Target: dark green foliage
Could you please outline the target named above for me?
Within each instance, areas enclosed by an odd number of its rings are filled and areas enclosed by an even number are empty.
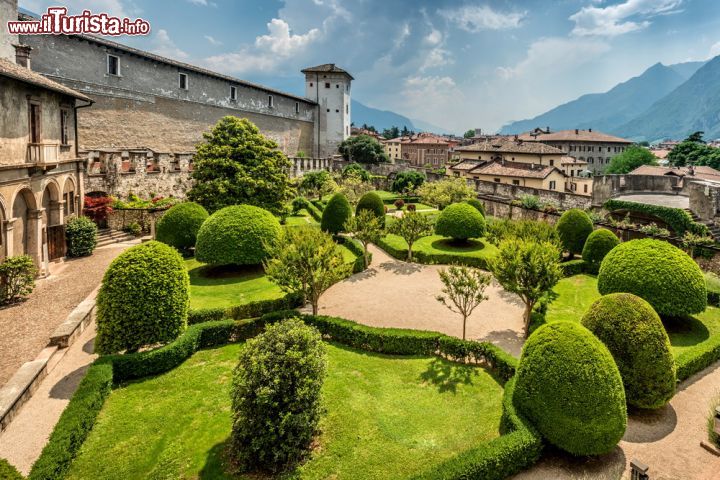
[[[610,199],[602,206],[607,210],[612,212],[617,211],[636,213],[653,216],[666,223],[668,227],[674,231],[676,235],[681,236],[687,231],[699,235],[710,235],[707,226],[693,221],[689,213],[681,209],[612,199]]]
[[[435,232],[436,234],[462,241],[471,238],[478,238],[483,236],[485,232],[485,220],[481,213],[474,207],[466,203],[456,203],[450,205],[443,209],[439,216],[435,225]]]
[[[68,257],[81,257],[91,255],[96,246],[97,238],[97,226],[92,220],[84,216],[79,216],[71,219],[67,222],[65,232]]]
[[[268,256],[268,245],[277,240],[280,235],[282,227],[277,219],[269,212],[258,207],[247,205],[234,205],[215,212],[203,223],[197,235],[196,252],[196,259],[201,262],[214,265],[253,265],[260,264]]]
[[[371,191],[363,195],[358,202],[355,214],[358,216],[361,210],[368,210],[374,213],[374,214],[380,221],[382,227],[385,222],[385,207],[383,202],[379,195],[375,192]]]
[[[188,194],[188,199],[202,205],[211,213],[231,205],[246,204],[261,207],[279,215],[292,194],[291,184],[287,172],[291,166],[290,162],[274,141],[264,136],[252,122],[232,116],[225,116],[216,123],[211,132],[203,134],[204,140],[196,146],[192,176],[195,181]]]
[[[627,404],[639,408],[654,409],[665,405],[674,395],[676,382],[675,365],[668,336],[658,315],[646,301],[630,293],[617,293],[600,297],[583,316],[582,324],[605,344],[614,358],[623,380]]]
[[[242,471],[258,469],[273,472],[277,472],[297,463],[307,456],[310,445],[317,431],[322,412],[321,399],[321,390],[327,371],[327,359],[326,348],[318,331],[306,325],[299,319],[290,319],[275,325],[268,326],[264,332],[247,342],[240,354],[240,359],[233,376],[232,394],[233,425],[230,450],[237,467]]]
[[[625,398],[621,376],[609,351],[592,333],[578,323],[561,321],[547,324],[537,329],[525,343],[519,365],[514,400],[519,412],[527,418],[550,443],[574,455],[598,455],[610,452],[617,444],[625,432],[627,421]]]
[[[187,323],[189,325],[211,321],[215,321],[225,319],[233,319],[238,320],[257,317],[273,311],[290,309],[302,306],[303,302],[302,295],[295,293],[288,293],[284,297],[270,300],[263,300],[251,302],[226,308],[208,308],[193,310],[189,311]]]
[[[424,174],[421,172],[412,170],[398,172],[391,186],[392,192],[403,194],[409,192],[413,192],[424,183],[426,179]]]
[[[620,244],[620,241],[614,233],[609,230],[601,228],[592,232],[588,237],[582,251],[582,258],[587,263],[589,270],[594,273],[598,272],[601,263],[605,256],[615,247]]]
[[[485,217],[486,214],[484,205],[481,201],[476,198],[473,198],[465,201],[467,203],[475,208]]]
[[[4,459],[0,458],[0,479],[5,480],[24,480],[24,478],[17,469]]]
[[[340,144],[338,150],[345,160],[367,164],[375,164],[390,161],[384,150],[383,146],[374,138],[368,135],[358,135],[349,137]]]
[[[189,277],[182,258],[176,250],[160,242],[152,241],[128,249],[113,261],[105,273],[97,299],[97,335],[94,350],[102,354],[136,350],[143,346],[171,342],[186,328],[189,300]]]
[[[297,197],[293,200],[292,205],[293,213],[296,213],[302,209],[306,209],[311,216],[317,221],[321,221],[322,215],[321,211],[315,204],[315,202],[311,202],[304,197]]]
[[[701,312],[706,309],[707,296],[704,276],[698,265],[683,251],[664,241],[649,239],[642,239],[622,243],[608,253],[601,264],[598,276],[598,291],[604,295],[617,292],[632,293],[646,300],[659,315],[673,317],[682,316]]]
[[[438,253],[430,253],[421,250],[419,251],[413,250],[412,255],[412,261],[423,264],[436,265],[443,265],[456,264],[480,268],[485,270],[489,270],[488,257],[480,257],[447,253],[442,254]],[[408,248],[397,248],[387,241],[385,237],[381,237],[376,245],[393,257],[400,260],[408,260]]]
[[[0,262],[0,305],[3,305],[17,302],[23,299],[31,293],[35,285],[34,280],[37,273],[37,269],[31,257],[27,255],[20,255],[16,256],[8,257]]]
[[[370,172],[366,170],[363,166],[358,163],[351,163],[343,168],[341,174],[342,178],[348,178],[346,177],[356,176],[360,178],[364,182],[370,181],[371,177]]]
[[[539,242],[547,242],[559,245],[560,241],[557,231],[554,226],[544,221],[526,220],[496,219],[488,219],[486,236],[489,242],[497,246],[504,240],[511,239],[531,240]]]
[[[365,263],[364,256],[365,252],[363,247],[357,239],[344,236],[336,236],[334,239],[336,243],[343,245],[357,257],[353,263],[352,273],[358,273],[363,271],[367,268]],[[368,252],[368,266],[372,260],[372,253]]]
[[[579,209],[571,209],[564,212],[556,225],[557,232],[562,243],[564,250],[572,254],[581,254],[586,240],[593,230],[593,223],[587,213]]]
[[[568,277],[589,271],[591,269],[585,261],[581,259],[574,259],[559,264],[562,271],[564,277]]]
[[[305,173],[302,177],[299,186],[300,190],[314,195],[319,199],[325,194],[330,192],[337,187],[329,172],[325,170],[320,170],[318,171],[313,171]]]
[[[172,207],[160,218],[156,228],[156,239],[161,242],[165,243],[176,248],[182,252],[186,252],[190,249],[195,246],[197,234],[202,224],[209,216],[205,208],[198,204],[193,202],[183,202]]]
[[[639,146],[629,146],[621,153],[611,158],[610,164],[605,171],[606,174],[626,174],[643,165],[657,165],[657,157],[646,148]]]
[[[667,158],[674,166],[701,165],[708,165],[714,168],[718,168],[720,161],[720,149],[707,145],[702,138],[704,132],[694,132],[683,141],[675,146],[668,154]]]
[[[352,216],[352,209],[346,197],[341,193],[337,193],[332,196],[323,212],[321,222],[321,229],[332,234],[336,234],[342,232],[346,221]]]

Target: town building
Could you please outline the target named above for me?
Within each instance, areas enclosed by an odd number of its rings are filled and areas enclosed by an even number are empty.
[[[565,175],[565,191],[583,195],[592,195],[593,174],[588,168],[588,163],[584,160],[579,160],[569,156],[564,156],[560,162],[562,171]]]
[[[720,182],[720,171],[708,166],[691,166],[679,167],[665,166],[643,165],[628,173],[632,175],[659,176],[671,176],[680,178],[687,181],[696,180],[707,180]]]
[[[563,154],[588,163],[588,169],[594,173],[602,172],[614,156],[622,152],[634,142],[590,129],[563,130],[552,132],[549,127],[545,129],[537,128],[530,132],[519,135],[519,139],[525,142],[542,143],[560,149]]]
[[[532,188],[555,191],[564,191],[566,177],[564,173],[554,166],[505,161],[489,161],[470,169],[467,173],[473,180],[508,184]]]
[[[401,145],[404,137],[397,137],[392,139],[388,139],[381,141],[385,152],[392,163],[394,163],[402,158],[401,155]]]
[[[436,168],[445,166],[449,159],[449,152],[450,144],[445,138],[436,136],[432,134],[422,133],[400,141],[401,153],[401,160],[408,162],[411,165],[419,167],[429,167]]]
[[[331,63],[308,68],[301,70],[305,75],[305,97],[318,105],[314,119],[316,140],[314,138],[315,146],[312,151],[318,156],[326,157],[336,153],[340,144],[344,140],[350,136],[351,118],[351,83],[354,78],[346,71]]]
[[[497,137],[485,141],[455,148],[455,155],[458,160],[473,160],[488,161],[501,160],[545,166],[560,166],[560,160],[565,156],[562,150],[542,143],[534,142],[526,142],[519,138],[507,137]]]

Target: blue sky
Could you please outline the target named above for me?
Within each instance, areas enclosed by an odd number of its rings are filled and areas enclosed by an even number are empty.
[[[63,3],[72,11],[88,9],[149,20],[153,29],[150,36],[121,38],[120,42],[298,94],[303,93],[301,67],[333,62],[354,74],[353,98],[375,108],[388,109],[460,132],[476,126],[492,132],[511,120],[530,117],[585,93],[604,91],[659,62],[669,64],[693,60],[705,60],[720,53],[720,0],[483,0],[479,1],[447,0],[67,0]],[[36,12],[63,1],[19,0],[21,6]]]

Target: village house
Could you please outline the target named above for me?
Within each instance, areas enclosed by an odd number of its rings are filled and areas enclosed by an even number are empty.
[[[459,161],[468,160],[490,161],[501,160],[545,166],[559,166],[564,155],[561,150],[541,143],[533,142],[527,142],[511,137],[499,137],[470,145],[455,148],[455,155]]]
[[[395,137],[397,138],[382,140],[381,142],[383,146],[385,152],[392,163],[394,163],[401,158],[401,144],[404,137]]]
[[[450,144],[446,139],[430,134],[422,133],[401,142],[401,159],[409,163],[414,166],[423,167],[444,167],[448,161]]]

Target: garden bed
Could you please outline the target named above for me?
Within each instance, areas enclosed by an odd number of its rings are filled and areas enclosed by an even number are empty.
[[[463,264],[488,269],[488,260],[497,253],[497,248],[484,239],[470,239],[466,244],[455,244],[450,239],[437,235],[432,235],[419,239],[413,246],[413,259],[419,263],[430,264]],[[407,259],[407,243],[399,236],[390,234],[381,239],[378,246],[387,252],[392,257],[403,260]]]

